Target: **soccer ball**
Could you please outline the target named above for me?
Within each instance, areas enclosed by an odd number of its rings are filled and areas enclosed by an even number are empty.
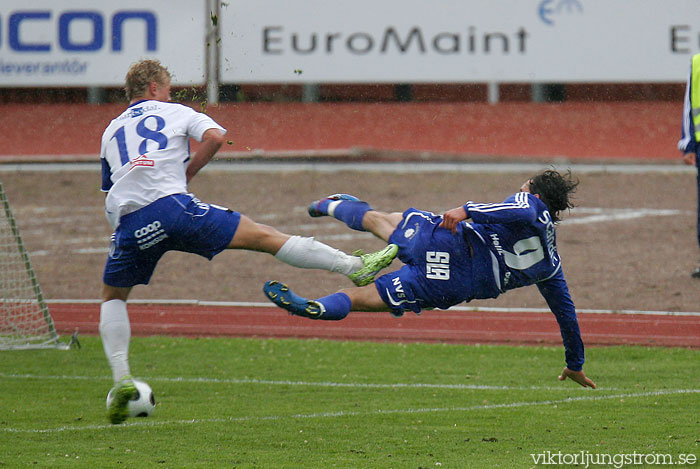
[[[150,386],[145,382],[140,380],[134,379],[133,382],[137,390],[137,394],[128,404],[129,417],[148,417],[153,413],[156,404],[153,392]],[[106,405],[108,409],[112,401],[113,401],[112,390],[109,391],[106,401]]]

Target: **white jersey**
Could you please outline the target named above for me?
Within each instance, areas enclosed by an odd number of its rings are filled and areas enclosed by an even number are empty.
[[[120,216],[135,211],[167,195],[187,192],[186,169],[190,159],[190,137],[200,142],[208,129],[217,129],[225,133],[225,129],[208,116],[183,105],[152,100],[146,100],[132,104],[106,128],[101,140],[102,190],[108,192],[105,202],[105,211],[111,226],[116,228]]]

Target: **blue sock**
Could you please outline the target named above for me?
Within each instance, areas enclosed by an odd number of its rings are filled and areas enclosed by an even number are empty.
[[[327,320],[340,320],[345,318],[349,314],[351,307],[351,301],[347,294],[338,292],[316,300],[314,300],[320,303],[325,307],[325,313],[318,319]]]
[[[359,231],[366,231],[362,226],[362,220],[366,212],[372,210],[369,204],[363,201],[342,201],[336,205],[335,205],[332,216],[337,219],[343,222],[352,229]]]

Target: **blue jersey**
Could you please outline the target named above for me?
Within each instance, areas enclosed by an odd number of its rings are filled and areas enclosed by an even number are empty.
[[[485,245],[494,256],[498,263],[498,269],[494,271],[494,279],[500,292],[548,280],[557,274],[561,269],[561,263],[557,252],[554,222],[545,204],[535,196],[526,192],[520,192],[497,204],[477,204],[469,202],[464,206],[467,216],[474,222],[469,227],[479,234]]]
[[[464,207],[468,216],[474,222],[466,225],[478,234],[483,243],[472,243],[473,249],[485,248],[496,261],[491,272],[487,272],[484,263],[474,266],[475,271],[481,267],[481,275],[489,277],[492,273],[496,288],[502,292],[535,283],[558,322],[566,350],[567,363],[570,369],[579,371],[583,363],[584,351],[574,305],[566,283],[556,245],[556,234],[553,220],[545,204],[538,197],[526,192],[520,192],[511,196],[500,204],[476,204],[469,201]]]
[[[409,208],[388,241],[399,246],[398,258],[406,264],[400,270],[382,275],[375,281],[379,294],[395,315],[401,315],[406,309],[419,313],[422,309],[438,307],[442,309],[474,299],[494,298],[508,290],[528,285],[536,284],[559,324],[566,351],[567,366],[574,371],[581,370],[584,360],[584,349],[579,330],[575,308],[562,272],[560,259],[557,252],[554,224],[545,204],[532,194],[521,192],[498,204],[475,204],[469,201],[464,207],[473,223],[459,222],[456,234],[439,226],[442,220],[440,215]]]

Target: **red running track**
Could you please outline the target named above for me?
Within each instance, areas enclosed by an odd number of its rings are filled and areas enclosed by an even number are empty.
[[[317,321],[291,316],[282,310],[272,307],[238,306],[206,306],[191,304],[145,304],[133,303],[128,306],[133,335],[221,336],[271,338],[321,338],[325,339],[408,342],[427,342],[547,345],[562,344],[555,317],[550,313],[516,312],[426,311],[420,316],[408,314],[401,318],[393,318],[387,313],[353,313],[342,321]],[[633,344],[651,346],[667,346],[700,348],[700,316],[579,313],[579,321],[584,342],[587,346]],[[98,334],[99,304],[79,304],[51,303],[49,308],[59,334],[70,335],[77,329],[83,334]]]

